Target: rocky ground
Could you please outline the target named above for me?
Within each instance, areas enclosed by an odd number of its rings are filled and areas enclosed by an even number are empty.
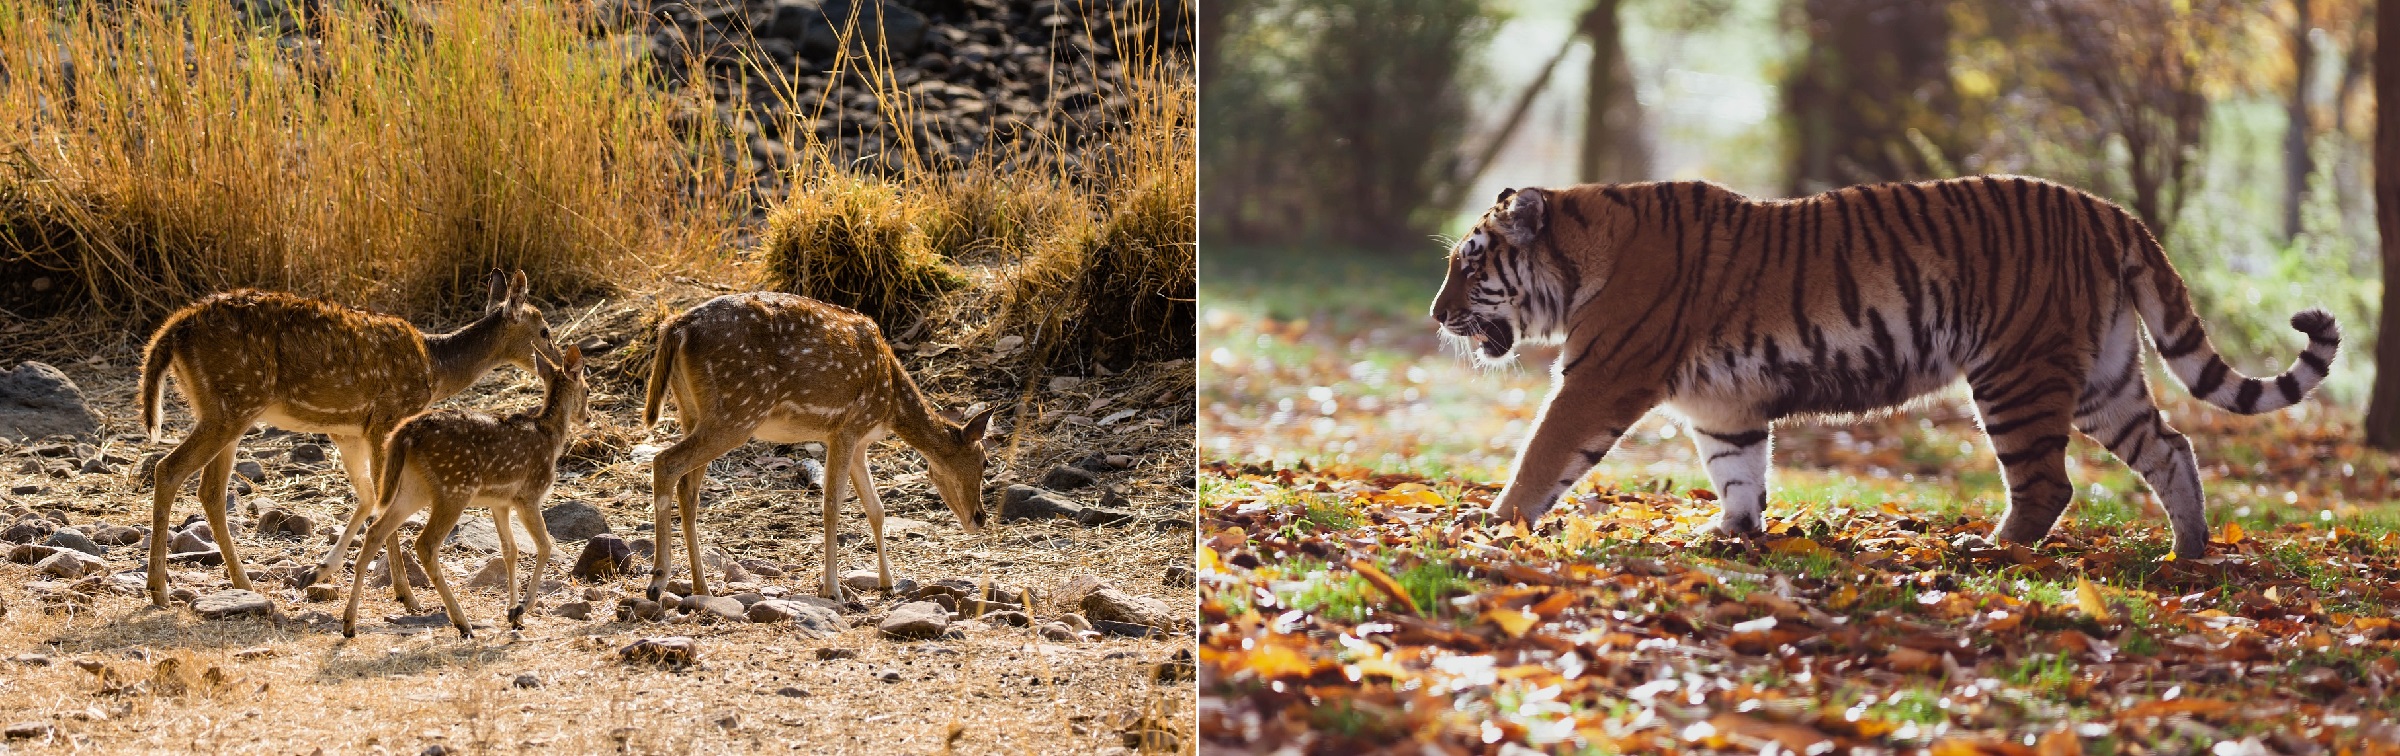
[[[641,598],[646,577],[569,575],[580,555],[614,552],[637,576],[649,567],[648,455],[677,437],[671,423],[637,429],[650,323],[715,292],[695,286],[550,312],[560,340],[594,351],[593,422],[570,448],[547,520],[559,542],[546,591],[522,631],[508,630],[500,588],[470,585],[493,564],[499,534],[479,511],[448,540],[439,563],[478,632],[461,640],[442,616],[410,615],[384,586],[366,590],[357,639],[342,639],[338,622],[350,574],[305,591],[282,580],[319,560],[351,503],[336,451],[320,437],[259,430],[241,442],[230,536],[257,593],[230,592],[215,534],[196,522],[173,532],[175,609],[152,610],[142,592],[150,493],[144,470],[189,427],[177,397],[160,444],[140,436],[133,380],[139,354],[124,344],[60,365],[101,421],[95,436],[0,444],[0,641],[0,748],[454,753],[464,750],[926,752],[1190,751],[1191,747],[1192,363],[1185,359],[1092,378],[1050,378],[1007,349],[895,339],[913,372],[942,406],[1006,405],[986,490],[987,508],[1011,502],[996,533],[968,536],[931,493],[916,454],[890,442],[873,451],[897,591],[862,590],[840,605],[809,596],[822,568],[813,449],[753,443],[712,464],[700,522],[715,597]],[[505,367],[445,405],[514,412],[539,400],[533,378]],[[842,514],[839,570],[873,570],[863,515],[853,503]],[[173,512],[179,524],[200,510],[188,491]],[[440,599],[428,588],[417,595],[436,614]]]

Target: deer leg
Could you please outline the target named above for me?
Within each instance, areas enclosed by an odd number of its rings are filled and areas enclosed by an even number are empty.
[[[391,572],[395,583],[406,584],[407,578],[404,565],[397,564],[402,553],[390,547],[400,526],[422,503],[424,491],[403,479],[392,497],[391,506],[368,530],[362,542],[343,619],[343,633],[345,637],[354,637],[357,608],[362,595],[368,564],[381,553],[382,558],[391,562]]]
[[[457,523],[467,502],[465,497],[436,491],[435,500],[424,527],[414,541],[414,551],[438,594],[452,623],[462,638],[472,638],[472,633],[452,590],[436,558],[436,552],[441,542]]]
[[[515,599],[518,588],[516,565],[519,555],[518,545],[510,526],[510,513],[516,507],[513,501],[496,503],[489,508],[500,540],[506,589],[504,595]],[[508,618],[513,629],[522,629],[521,617],[523,606],[515,606],[508,611]]]
[[[704,484],[705,464],[689,473],[680,481],[677,497],[692,583],[692,596],[710,596],[701,554],[702,550],[697,529],[697,518],[700,490]]]
[[[651,581],[645,596],[655,601],[664,589],[671,560],[673,538],[670,503],[681,499],[684,525],[696,593],[702,590],[696,524],[699,490],[705,479],[706,464],[748,440],[748,430],[737,431],[705,426],[694,420],[684,439],[660,452],[653,460],[654,524],[656,542],[652,558]],[[687,411],[687,418],[697,416]],[[677,486],[687,486],[680,492]]]
[[[854,454],[849,470],[853,484],[858,490],[858,496],[864,507],[870,527],[877,563],[879,578],[879,588],[887,592],[893,587],[894,581],[891,575],[884,547],[883,524],[884,514],[867,459],[865,445],[861,445]]]
[[[230,530],[225,499],[235,451],[235,443],[227,443],[221,447],[217,455],[209,460],[204,469],[200,492],[204,511],[233,586],[236,590],[250,590],[250,582],[238,556],[234,535]]]
[[[184,440],[158,462],[154,469],[154,501],[147,580],[153,606],[167,608],[166,561],[171,528],[169,521],[173,503],[185,481],[195,472],[210,462],[229,445],[237,442],[248,423],[223,421],[203,415],[198,424]]]
[[[331,439],[339,452],[340,460],[353,486],[356,503],[339,537],[317,569],[303,576],[301,586],[311,585],[322,577],[333,574],[340,568],[342,558],[346,556],[355,535],[361,531],[366,520],[380,501],[374,472],[381,469],[373,446],[365,437],[334,435]],[[358,563],[363,571],[366,558],[361,556]]]
[[[547,532],[540,505],[546,496],[547,491],[530,499],[525,505],[524,518],[528,532],[534,541],[536,549],[536,560],[530,582],[525,586],[522,602],[510,612],[510,618],[513,626],[522,628],[521,617],[530,611],[541,590],[544,572],[552,558],[553,548],[552,538]]]
[[[835,601],[847,601],[846,596],[838,578],[838,546],[837,527],[840,502],[845,494],[844,484],[853,476],[836,472],[826,475],[822,512],[824,578],[820,594]],[[852,451],[848,442],[842,439],[830,439],[826,442],[827,450],[826,458],[829,462],[851,459]]]

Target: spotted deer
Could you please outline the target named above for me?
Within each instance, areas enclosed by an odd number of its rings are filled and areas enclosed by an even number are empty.
[[[528,302],[525,275],[493,272],[488,309],[478,321],[447,334],[424,334],[400,318],[284,293],[242,290],[210,295],[174,313],[157,329],[146,349],[141,380],[142,419],[152,441],[159,437],[166,378],[171,372],[196,421],[184,440],[157,463],[147,581],[154,606],[167,606],[165,563],[169,513],[181,486],[196,469],[201,471],[200,499],[234,588],[249,589],[249,581],[226,524],[225,493],[238,439],[255,424],[330,435],[360,503],[322,565],[301,577],[303,586],[338,568],[375,495],[374,480],[383,442],[401,421],[464,389],[502,362],[531,371],[535,354],[556,355],[541,311]],[[404,580],[394,580],[394,591],[415,611],[417,603]]]
[[[561,365],[537,356],[537,370],[545,384],[545,396],[539,408],[503,417],[456,409],[430,411],[403,422],[390,438],[379,473],[375,523],[363,541],[360,563],[364,564],[381,548],[389,548],[400,525],[421,508],[428,512],[422,529],[414,541],[414,550],[462,638],[473,635],[442,569],[437,569],[436,551],[470,503],[487,505],[498,529],[508,590],[517,593],[518,545],[510,526],[512,514],[521,517],[537,548],[532,578],[523,585],[521,598],[507,613],[511,627],[519,629],[537,596],[553,547],[540,508],[555,482],[556,463],[576,427],[584,422],[588,392],[580,347],[570,346]],[[355,570],[343,620],[343,636],[353,638],[365,570]],[[398,565],[398,551],[387,552],[387,560]]]
[[[935,490],[969,533],[979,533],[987,520],[980,501],[990,409],[962,423],[935,411],[867,316],[814,300],[779,292],[719,296],[660,325],[643,417],[645,428],[655,423],[671,390],[685,436],[659,453],[653,461],[655,554],[647,596],[658,599],[671,564],[670,496],[678,503],[694,595],[708,595],[695,519],[707,463],[754,438],[778,443],[823,442],[827,457],[823,504],[824,580],[820,593],[838,601],[844,597],[836,570],[836,517],[847,486],[854,486],[865,507],[876,553],[880,587],[894,585],[882,541],[883,509],[865,456],[870,444],[894,436],[924,455]]]

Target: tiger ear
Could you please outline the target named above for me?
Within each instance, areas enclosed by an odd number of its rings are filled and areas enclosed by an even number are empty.
[[[1527,246],[1545,230],[1547,215],[1548,192],[1537,187],[1503,193],[1503,207],[1498,218],[1497,228],[1513,246]]]
[[[1500,191],[1494,204],[1504,204],[1517,194],[1518,190],[1514,188],[1505,188]]]

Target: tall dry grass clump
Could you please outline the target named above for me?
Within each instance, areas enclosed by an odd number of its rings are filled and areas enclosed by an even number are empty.
[[[894,184],[830,170],[804,185],[769,215],[763,240],[769,276],[780,283],[778,288],[854,309],[885,324],[916,315],[922,305],[965,284],[965,279],[929,246],[925,216],[939,210]]]
[[[484,271],[524,268],[541,296],[572,296],[717,255],[726,209],[689,188],[721,165],[688,157],[692,138],[671,128],[678,93],[657,92],[631,46],[590,38],[586,7],[460,0],[432,6],[326,3],[301,35],[282,36],[275,24],[253,25],[223,3],[0,3],[0,255],[0,269],[50,271],[95,312],[146,320],[208,292],[239,286],[272,287],[418,314],[465,304]]]
[[[792,194],[772,209],[764,251],[773,287],[792,292],[863,291],[869,296],[850,306],[874,314],[977,310],[956,300],[970,298],[995,313],[986,323],[959,324],[987,340],[1014,333],[1050,362],[1122,366],[1131,361],[1189,357],[1194,347],[1196,152],[1196,91],[1189,52],[1157,49],[1154,41],[1118,33],[1114,41],[1128,105],[1098,144],[1020,143],[996,145],[968,166],[936,168],[914,145],[915,104],[874,49],[837,59],[835,77],[851,74],[866,83],[898,144],[861,168],[824,159],[803,160],[793,172]],[[861,216],[908,220],[879,228],[892,234],[881,251],[861,249],[853,238],[821,243],[796,230],[841,226]],[[960,289],[958,294],[914,282],[921,270],[954,270],[967,266],[984,267],[991,286]],[[791,91],[787,82],[784,112],[812,119],[822,106],[817,93]],[[832,280],[837,272],[869,271],[886,279],[864,286]],[[849,268],[806,262],[852,254],[871,260]],[[802,152],[826,155],[826,146],[811,142]],[[885,319],[887,331],[914,325]]]

